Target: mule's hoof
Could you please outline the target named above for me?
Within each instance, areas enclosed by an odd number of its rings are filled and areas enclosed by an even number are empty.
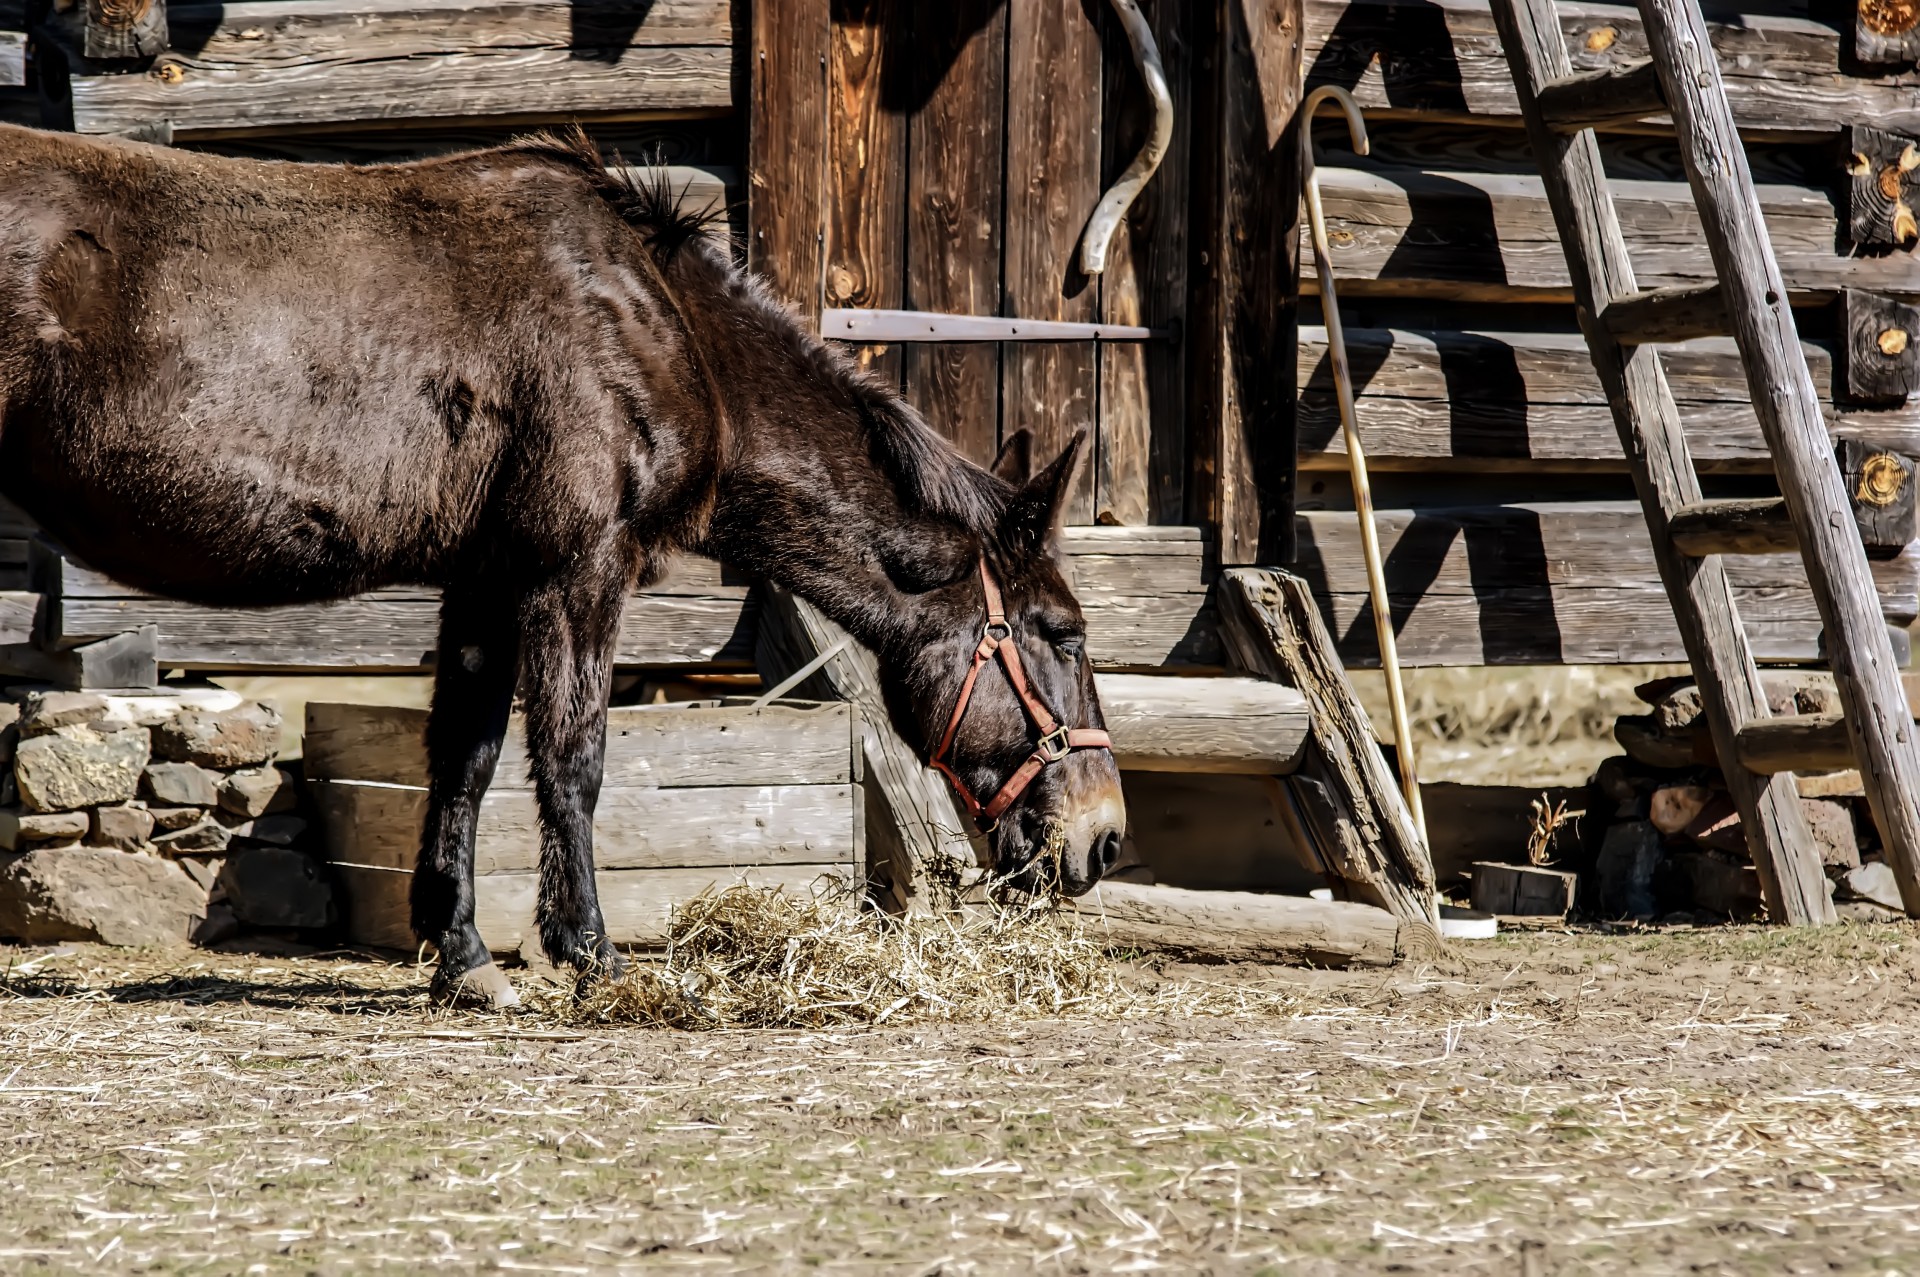
[[[490,961],[458,975],[446,978],[436,975],[431,990],[432,1000],[440,1006],[500,1011],[517,1006],[520,1001],[519,995],[503,972]]]

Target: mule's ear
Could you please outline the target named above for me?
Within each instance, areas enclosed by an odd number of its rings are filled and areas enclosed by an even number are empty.
[[[1030,429],[1022,427],[1009,436],[1003,443],[991,467],[992,472],[998,477],[1015,486],[1025,485],[1032,476],[1033,435]]]
[[[1008,507],[1002,526],[1003,539],[1012,544],[1036,549],[1044,545],[1052,534],[1060,516],[1061,508],[1074,477],[1078,460],[1086,440],[1085,429],[1077,431],[1059,456],[1043,470],[1025,483]]]

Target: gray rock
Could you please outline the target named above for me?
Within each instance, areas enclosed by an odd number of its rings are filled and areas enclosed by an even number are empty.
[[[141,779],[141,795],[152,803],[169,806],[213,807],[219,800],[221,776],[191,762],[153,762],[146,767]]]
[[[193,826],[208,818],[207,808],[196,806],[159,806],[150,804],[147,809],[153,817],[156,829],[163,832],[176,832]]]
[[[1852,812],[1848,804],[1836,800],[1803,798],[1799,800],[1824,867],[1850,869],[1861,864]]]
[[[220,859],[191,856],[180,856],[174,861],[183,869],[209,894],[215,891],[218,876],[224,862]]]
[[[57,733],[20,741],[14,761],[14,773],[22,803],[30,810],[42,812],[69,811],[98,805],[123,803],[134,797],[149,754],[148,730],[135,727],[104,733],[84,727],[67,727]]]
[[[268,762],[276,756],[281,746],[282,716],[272,705],[250,700],[230,710],[214,713],[199,709],[187,709],[153,729],[155,754],[172,762],[188,762],[219,769],[251,768]]]
[[[1840,900],[1835,903],[1836,916],[1841,920],[1859,923],[1878,923],[1903,922],[1907,918],[1903,910],[1890,908],[1867,900]]]
[[[24,850],[26,844],[40,842],[70,842],[81,838],[87,831],[89,820],[86,812],[30,813],[14,808],[0,809],[0,848],[9,851]]]
[[[290,846],[297,842],[308,828],[308,821],[297,815],[284,813],[259,817],[249,821],[227,826],[233,837],[281,846]]]
[[[158,834],[152,840],[156,849],[169,855],[190,854],[203,855],[224,852],[230,844],[232,834],[224,827],[211,819],[181,830]]]
[[[1662,859],[1662,840],[1659,832],[1649,821],[1637,820],[1614,824],[1606,832],[1596,865],[1602,914],[1608,918],[1652,918],[1656,910],[1652,887],[1655,872]]]
[[[91,828],[88,841],[94,845],[113,847],[123,850],[134,851],[147,849],[154,830],[154,820],[151,812],[143,808],[130,806],[111,806],[96,808],[92,814]]]
[[[81,692],[33,692],[24,699],[19,720],[19,734],[23,740],[54,733],[62,728],[97,725],[108,715],[108,704],[101,696]]]
[[[329,926],[333,915],[332,887],[319,862],[303,853],[271,846],[246,846],[227,857],[218,881],[236,918],[247,925],[261,927],[316,929]]]
[[[1867,901],[1898,912],[1904,917],[1905,909],[1894,873],[1884,861],[1874,860],[1849,870],[1839,878],[1836,884],[1837,898]]]
[[[178,867],[158,857],[101,848],[49,847],[0,857],[0,935],[35,943],[76,940],[121,945],[183,944],[206,912],[206,892]]]
[[[238,816],[251,818],[288,811],[297,805],[298,793],[294,778],[279,767],[263,767],[236,772],[226,778],[220,787],[219,804],[223,809]]]

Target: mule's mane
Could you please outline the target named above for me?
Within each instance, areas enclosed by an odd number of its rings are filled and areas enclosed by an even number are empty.
[[[583,130],[575,128],[562,133],[539,134],[515,141],[506,149],[559,162],[580,173],[623,221],[635,230],[667,266],[683,252],[696,254],[720,272],[725,300],[752,308],[811,373],[838,389],[858,409],[874,459],[892,479],[902,498],[917,512],[955,521],[991,543],[1014,492],[1009,484],[963,457],[892,389],[875,380],[841,352],[806,328],[792,308],[712,244],[708,231],[727,217],[725,208],[686,209],[661,165],[649,173],[622,167],[610,172],[597,146]]]

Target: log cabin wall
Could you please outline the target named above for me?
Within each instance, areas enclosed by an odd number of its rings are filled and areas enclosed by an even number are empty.
[[[1349,88],[1368,116],[1373,153],[1355,157],[1338,119],[1315,123],[1332,251],[1356,377],[1361,433],[1372,463],[1402,660],[1427,665],[1683,661],[1610,415],[1577,330],[1562,253],[1523,132],[1504,55],[1485,0],[1305,0],[1305,82]],[[1910,456],[1920,450],[1911,305],[1920,295],[1911,184],[1920,173],[1920,79],[1913,47],[1855,26],[1895,21],[1881,6],[1777,0],[1704,5],[1799,325],[1851,483],[1888,623],[1904,633],[1918,605]],[[1312,298],[1304,304],[1299,346],[1300,570],[1311,579],[1350,663],[1376,659],[1324,329]],[[1709,282],[1713,273],[1672,136],[1649,123],[1602,135],[1602,147],[1641,287]],[[1665,359],[1710,496],[1770,495],[1777,490],[1730,339],[1689,341]],[[1819,657],[1819,626],[1796,554],[1730,561],[1748,628],[1761,659],[1807,662]],[[1647,56],[1635,8],[1564,2],[1558,7],[1578,72],[1613,67]]]

